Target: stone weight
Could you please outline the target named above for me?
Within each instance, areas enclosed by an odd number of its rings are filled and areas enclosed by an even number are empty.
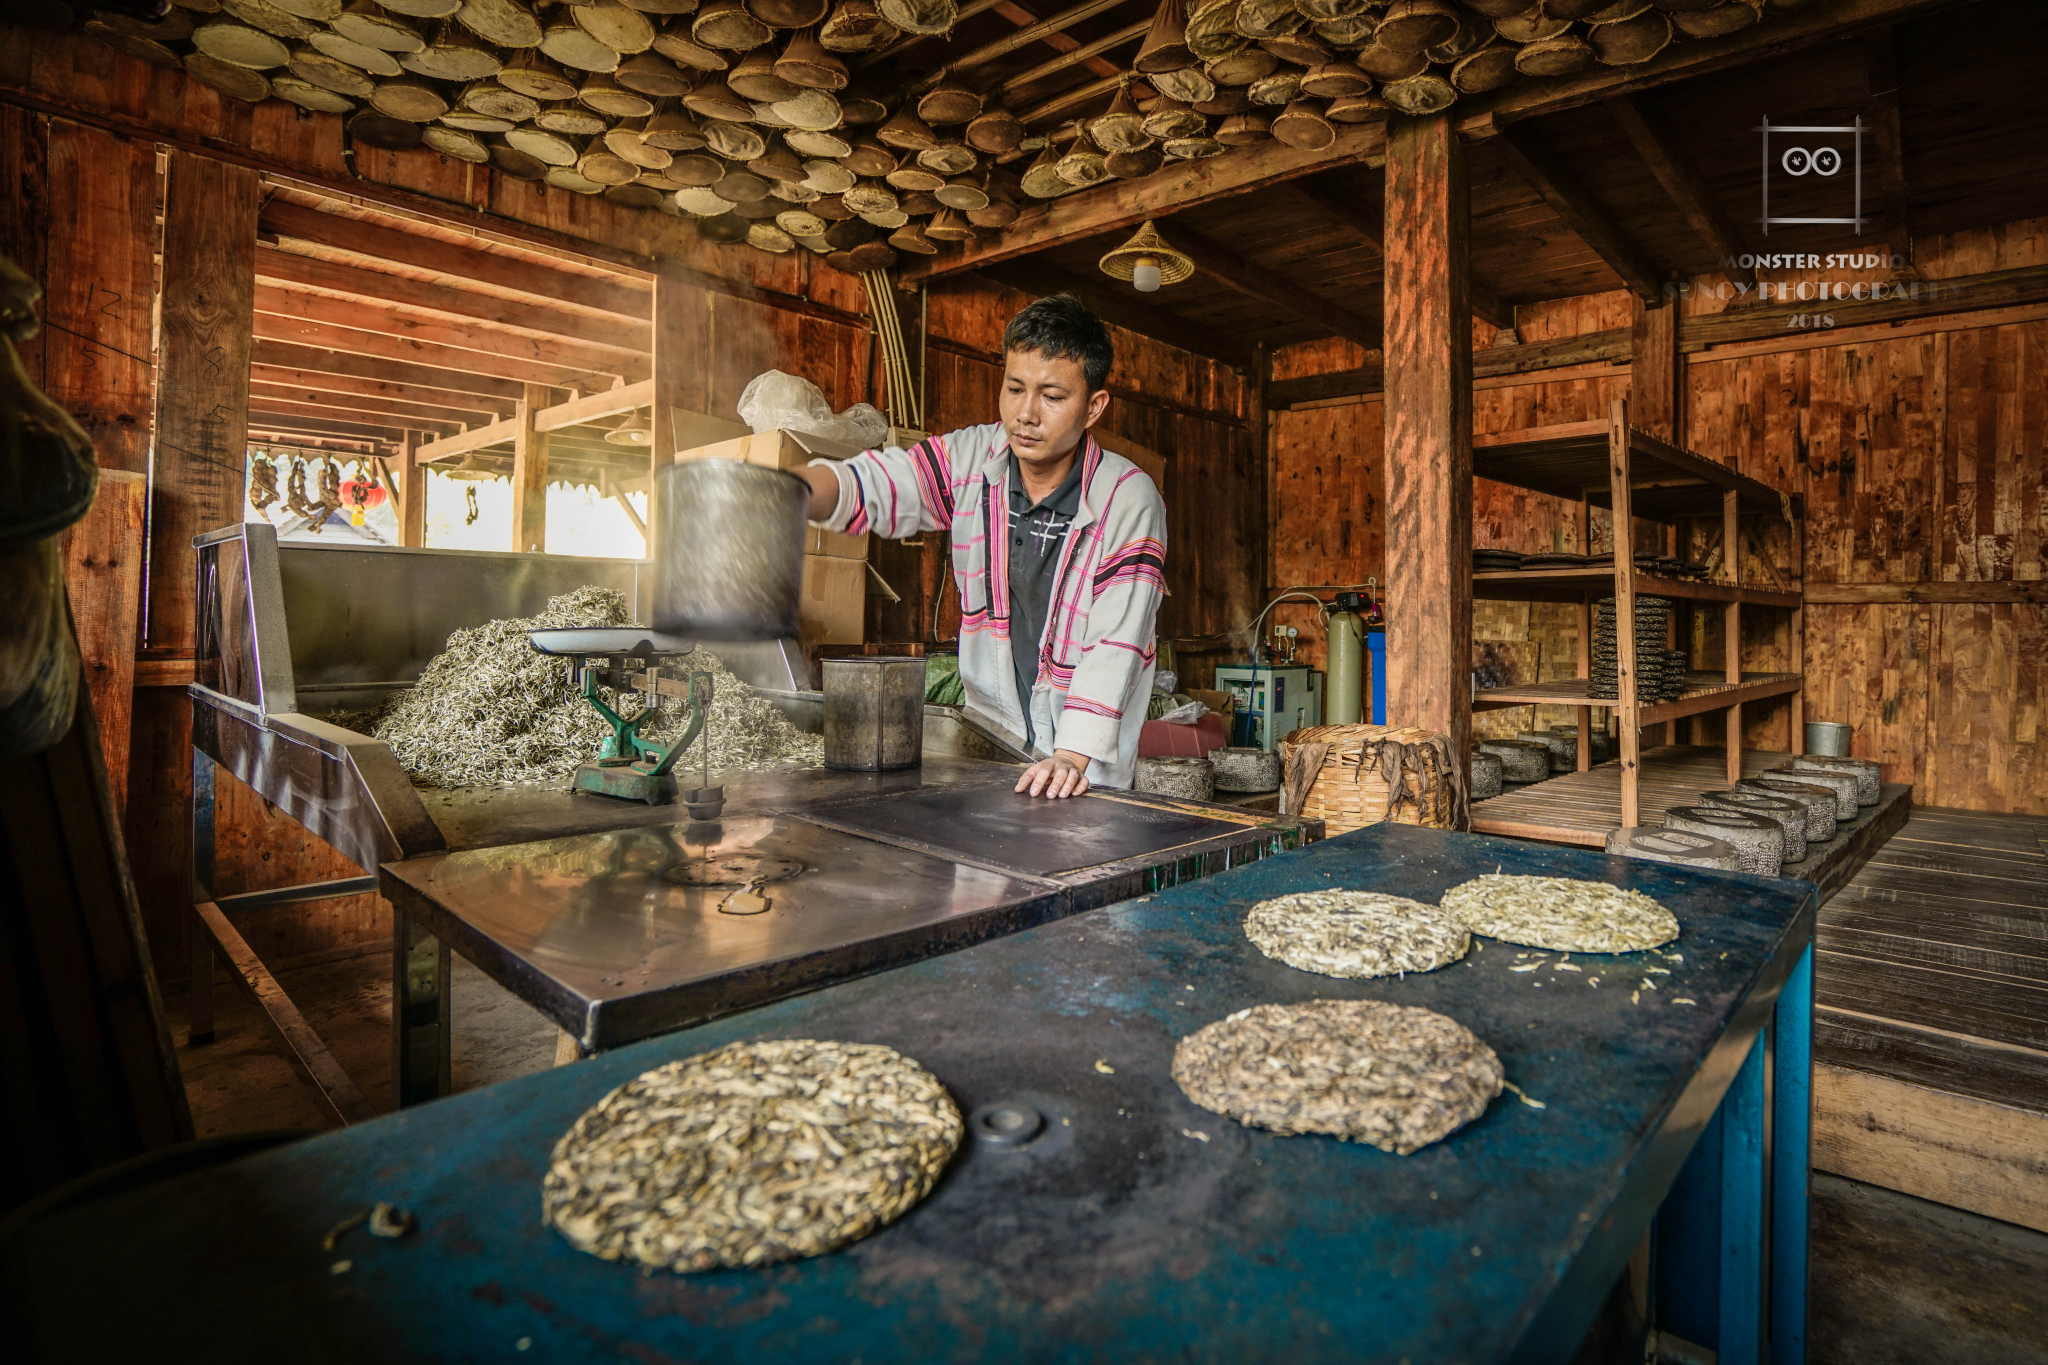
[[[1750,790],[1735,788],[1722,791],[1701,792],[1700,804],[1747,810],[1754,814],[1777,821],[1784,829],[1783,862],[1790,863],[1802,862],[1806,855],[1806,812],[1804,806],[1796,802]]]
[[[1737,850],[1741,870],[1777,876],[1784,861],[1784,829],[1779,822],[1739,808],[1717,806],[1674,807],[1665,814],[1665,828],[1693,833],[1720,840]]]
[[[1550,750],[1548,745],[1521,740],[1489,739],[1481,742],[1480,750],[1496,754],[1502,760],[1502,776],[1504,781],[1522,783],[1545,781],[1550,773]]]
[[[1740,856],[1736,848],[1721,839],[1674,828],[1625,827],[1611,832],[1606,840],[1606,852],[1613,855],[1699,868],[1726,870],[1741,870]]]
[[[1520,732],[1517,737],[1525,741],[1544,744],[1549,750],[1549,765],[1551,773],[1563,773],[1575,771],[1577,762],[1577,734],[1562,734],[1552,730]]]
[[[1853,773],[1815,768],[1800,768],[1794,764],[1768,770],[1765,775],[1782,780],[1798,782],[1830,788],[1836,793],[1836,812],[1839,820],[1853,820],[1856,816],[1859,803],[1859,776]]]
[[[1848,757],[1805,756],[1794,758],[1789,766],[1795,770],[1813,770],[1853,774],[1858,778],[1857,801],[1860,806],[1870,806],[1879,803],[1881,792],[1881,765],[1872,760]]]
[[[1499,755],[1482,749],[1472,752],[1470,764],[1470,800],[1477,801],[1500,795],[1502,791],[1503,760]]]
[[[1740,788],[1795,801],[1806,809],[1806,836],[1809,844],[1826,842],[1834,837],[1837,830],[1836,795],[1832,789],[1824,786],[1769,777],[1744,778],[1735,785]]]
[[[1133,786],[1138,791],[1187,799],[1212,800],[1215,794],[1214,767],[1207,758],[1169,756],[1138,758]]]

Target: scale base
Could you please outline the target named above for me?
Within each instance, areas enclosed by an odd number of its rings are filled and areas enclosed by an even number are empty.
[[[674,776],[668,773],[654,774],[640,763],[612,760],[578,766],[574,774],[572,790],[622,800],[637,800],[651,806],[674,803],[677,795],[677,786]]]

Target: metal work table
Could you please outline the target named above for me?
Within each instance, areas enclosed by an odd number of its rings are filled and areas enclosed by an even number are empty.
[[[1803,1360],[1808,1016],[1814,888],[1785,880],[1690,870],[1480,837],[1381,825],[1177,887],[44,1218],[14,1248],[16,1337],[36,1359],[125,1359],[169,1340],[203,1340],[218,1361],[457,1360],[531,1354],[547,1361],[762,1359],[1242,1360],[1344,1358],[1413,1362],[1566,1360],[1662,1204],[1657,1276],[1665,1328],[1714,1348],[1726,1365]],[[1023,1148],[964,1147],[932,1196],[894,1225],[838,1254],[761,1270],[651,1275],[581,1254],[539,1223],[539,1184],[553,1143],[583,1109],[641,1070],[743,1038],[810,1036],[887,1043],[931,1067],[966,1111],[993,1100],[1026,1101],[1047,1116],[1045,1135]],[[1177,1038],[1255,1002],[1380,998],[1442,1010],[1475,1029],[1542,1110],[1504,1094],[1473,1124],[1415,1155],[1248,1129],[1188,1102],[1168,1075]],[[1333,883],[1436,899],[1449,885],[1496,870],[1598,877],[1654,894],[1681,920],[1680,956],[1580,957],[1584,972],[1533,971],[1497,941],[1434,973],[1363,983],[1308,976],[1265,958],[1241,934],[1249,902]],[[323,1251],[325,1231],[377,1199],[414,1210],[420,1231],[393,1243],[354,1233]]]
[[[805,770],[720,774],[729,796],[720,821],[692,826],[683,809],[531,787],[416,790],[382,741],[327,723],[299,707],[369,706],[410,685],[455,628],[534,614],[550,596],[595,582],[640,602],[647,578],[633,561],[442,551],[279,547],[271,526],[247,523],[196,539],[200,638],[193,699],[194,882],[198,888],[190,1038],[210,1042],[215,946],[331,1111],[346,1124],[370,1116],[361,1094],[234,926],[235,916],[262,907],[377,891],[393,902],[393,1094],[401,1106],[449,1093],[451,947],[564,1028],[584,1052],[618,1045],[1217,871],[1319,837],[1322,824],[1158,797],[1095,793],[1079,803],[1034,802],[1009,793],[1022,752],[960,708],[926,706],[923,767],[884,774]],[[370,875],[215,897],[215,765],[226,768]],[[817,731],[822,711],[791,642],[717,647],[722,659],[802,728]],[[756,917],[723,914],[718,907],[749,881],[733,868],[763,875],[771,908]]]

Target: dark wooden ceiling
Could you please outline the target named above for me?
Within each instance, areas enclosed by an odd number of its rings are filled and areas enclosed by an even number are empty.
[[[1896,59],[1908,225],[1914,238],[2048,215],[2048,105],[2038,88],[2048,68],[2048,7],[2031,0],[1981,0],[1898,25],[1890,34]],[[1868,38],[1858,35],[1734,69],[1678,82],[1636,97],[1664,113],[1695,162],[1714,202],[1749,251],[1885,250],[1879,222],[1859,238],[1843,227],[1760,227],[1760,122],[1839,125],[1872,114]],[[1471,144],[1472,261],[1475,280],[1506,302],[1521,304],[1623,288],[1623,278],[1552,210],[1495,139]],[[1324,215],[1269,187],[1163,217],[1162,233],[1193,232],[1354,315],[1377,320],[1382,309],[1378,252]],[[1662,276],[1711,273],[1719,256],[1667,194],[1608,107],[1595,103],[1520,125],[1549,147]],[[1330,335],[1329,326],[1229,288],[1201,273],[1144,300],[1195,335],[1283,345]],[[1101,282],[1098,259],[1130,234],[1123,229],[1061,242],[1007,266],[1007,281],[1058,287],[1065,276]],[[1384,188],[1379,170],[1362,165],[1330,170],[1297,182],[1322,197],[1376,211]],[[1866,211],[1875,214],[1876,165],[1865,162]],[[1783,212],[1794,189],[1811,189],[1779,177],[1773,183]],[[1007,23],[991,12],[968,21],[994,31]],[[1095,23],[1113,32],[1117,11]],[[1065,84],[1086,83],[1068,71]]]

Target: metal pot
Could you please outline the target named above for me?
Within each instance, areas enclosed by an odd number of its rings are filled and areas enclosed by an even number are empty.
[[[915,657],[858,656],[821,661],[823,680],[823,756],[827,768],[857,771],[887,771],[920,766],[926,661]]]
[[[653,614],[657,630],[709,640],[769,640],[798,636],[808,487],[800,478],[782,471],[731,460],[700,460],[666,466],[658,475],[660,543],[654,547],[656,574]]]
[[[1805,723],[1805,753],[1809,755],[1832,757],[1845,757],[1850,754],[1853,727],[1842,723],[1811,721]]]

